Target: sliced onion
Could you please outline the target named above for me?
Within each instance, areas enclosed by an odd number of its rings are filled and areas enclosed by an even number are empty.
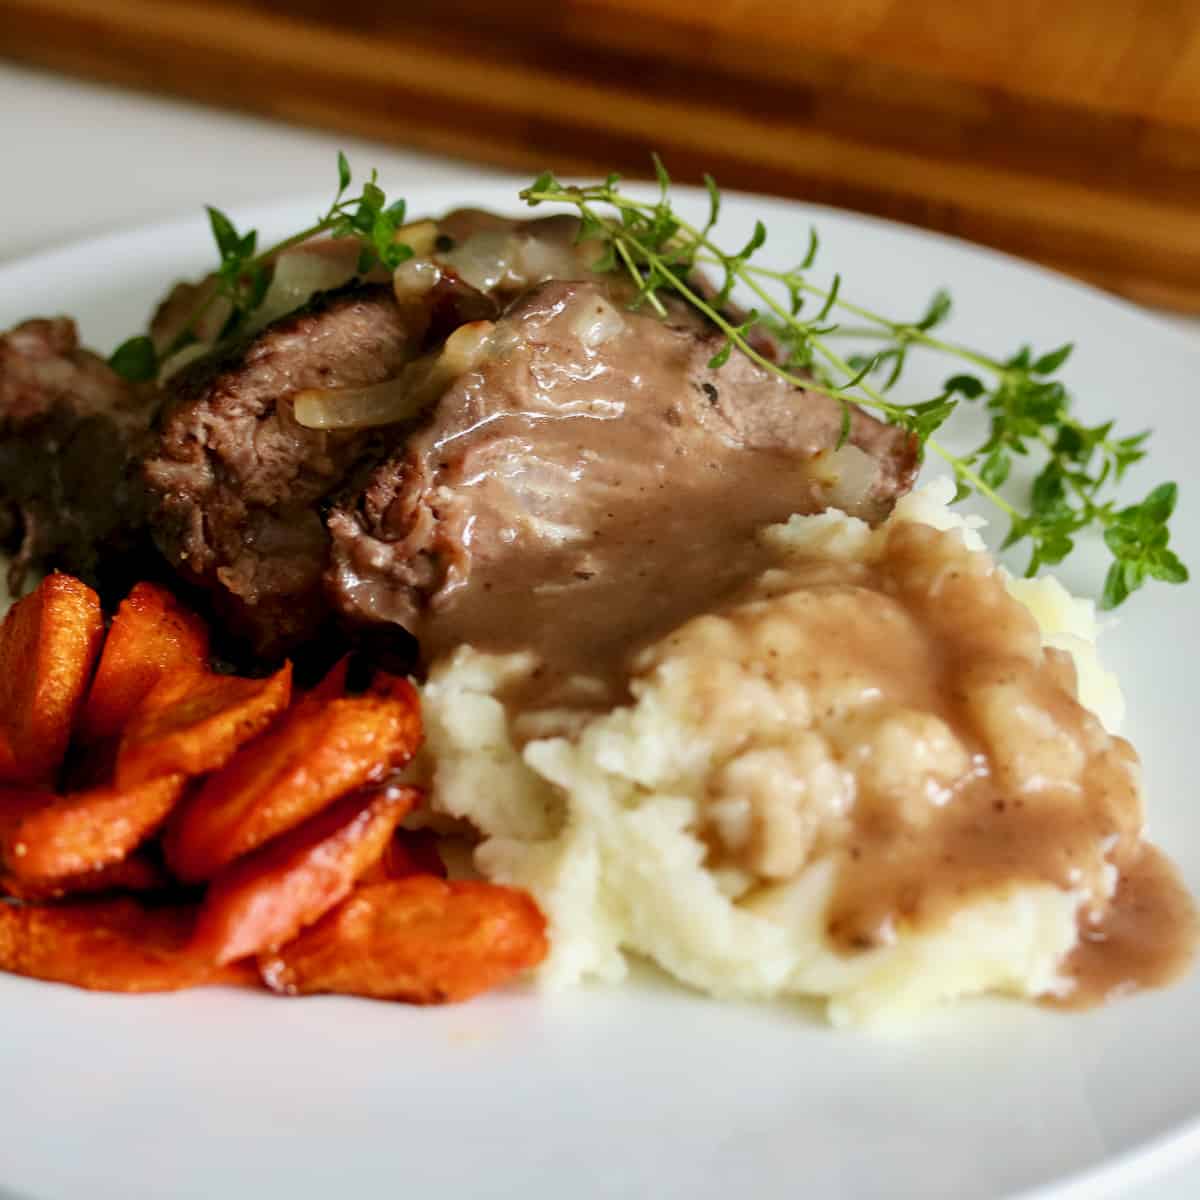
[[[226,297],[220,296],[210,303],[193,327],[192,332],[198,341],[210,347],[216,342],[233,312],[232,302]]]
[[[586,348],[595,349],[620,333],[625,327],[625,322],[620,313],[606,300],[598,296],[594,302],[589,302],[582,313],[575,316],[572,325],[573,331]]]
[[[413,420],[440,396],[454,380],[480,363],[488,351],[493,322],[479,321],[462,326],[448,338],[441,351],[407,364],[397,376],[378,384],[357,388],[303,389],[292,398],[296,422],[306,428],[322,430],[350,430],[383,426]]]
[[[415,258],[427,257],[433,253],[439,232],[437,224],[433,221],[427,219],[410,223],[397,229],[393,241],[407,245],[411,249]]]
[[[488,292],[497,286],[509,273],[513,255],[515,239],[512,232],[486,229],[473,234],[440,257],[442,262],[453,269],[462,280],[479,291]]]
[[[602,242],[594,238],[577,242],[578,223],[573,220],[561,223],[539,222],[532,231],[524,233],[517,238],[512,258],[511,272],[515,286],[526,287],[548,279],[575,279],[588,278],[592,272],[592,264],[598,260],[602,252]]]
[[[438,256],[441,261],[477,290],[488,292],[500,286],[510,289],[523,289],[548,279],[575,279],[588,277],[601,251],[601,244],[597,239],[575,242],[579,224],[573,221],[555,222],[537,222],[533,229],[507,228],[484,228],[471,232],[452,249]]]
[[[232,303],[224,296],[214,296],[218,283],[216,275],[210,275],[196,283],[181,282],[176,284],[155,315],[152,334],[157,350],[161,353],[178,339],[186,327],[194,340],[210,345],[216,340],[232,313]]]
[[[253,328],[259,328],[307,304],[315,294],[342,286],[355,276],[359,251],[357,239],[326,239],[295,247],[281,254],[275,262],[272,279],[262,303],[254,315]]]
[[[205,341],[189,344],[169,357],[160,365],[158,379],[159,384],[164,383],[189,364],[209,353],[213,347],[213,343]]]
[[[305,389],[296,394],[293,401],[295,418],[298,424],[314,430],[336,430],[378,427],[412,419],[419,415],[422,405],[411,393],[404,373],[379,384],[359,388],[325,389]]]
[[[491,321],[481,320],[462,325],[449,336],[437,356],[437,362],[441,371],[453,377],[475,368],[480,363],[490,347],[492,334],[496,325]]]
[[[398,302],[403,305],[411,301],[421,299],[436,286],[442,276],[442,268],[430,258],[413,258],[399,265],[395,270],[393,276],[393,288]]]
[[[874,458],[853,444],[847,443],[836,450],[825,459],[824,465],[832,484],[829,495],[831,506],[850,513],[858,512],[874,485],[878,476],[879,464]]]

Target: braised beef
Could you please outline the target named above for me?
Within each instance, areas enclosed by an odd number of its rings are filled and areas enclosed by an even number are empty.
[[[625,275],[593,275],[594,251],[569,218],[520,223],[464,209],[440,221],[436,253],[394,285],[357,284],[332,292],[180,369],[162,388],[128,384],[78,344],[71,322],[29,321],[0,340],[0,533],[17,551],[15,575],[31,565],[58,566],[94,577],[103,562],[134,564],[151,535],[170,573],[203,593],[224,629],[270,660],[307,641],[336,618],[345,629],[407,653],[409,633],[421,639],[427,656],[461,640],[532,645],[546,628],[579,647],[572,670],[610,653],[621,622],[659,629],[754,569],[755,530],[767,523],[836,503],[874,522],[911,485],[917,467],[914,439],[853,410],[848,448],[838,449],[843,414],[836,401],[791,386],[739,354],[711,369],[723,338],[692,308],[668,302],[666,317],[627,307],[635,286]],[[494,321],[481,360],[451,383],[419,421],[366,430],[313,430],[297,424],[292,401],[301,389],[362,387],[393,379],[464,323]],[[155,318],[160,343],[195,309],[200,285],[179,287]],[[848,459],[857,486],[838,488]],[[766,338],[756,344],[770,357],[778,348]]]
[[[151,501],[151,526],[157,546],[173,568],[207,591],[216,610],[231,629],[268,658],[314,633],[326,613],[320,584],[329,546],[319,507],[323,499],[373,447],[379,436],[369,431],[318,431],[302,427],[295,421],[290,398],[301,388],[376,384],[395,372],[410,354],[409,336],[391,290],[371,285],[323,295],[306,309],[187,367],[171,381],[157,446],[144,463],[144,476]]]
[[[159,398],[153,385],[132,385],[114,373],[102,358],[80,347],[75,323],[66,318],[28,320],[0,337],[0,534],[13,557],[9,571],[9,589],[18,594],[30,569],[51,563],[98,585],[143,561],[145,501],[135,462]]]
[[[527,292],[496,325],[488,358],[449,388],[426,419],[327,519],[334,546],[326,580],[334,603],[347,622],[398,624],[415,634],[427,658],[465,640],[497,650],[534,646],[566,672],[591,672],[606,656],[701,610],[756,569],[755,530],[797,512],[818,512],[834,500],[846,462],[863,477],[858,491],[841,501],[854,514],[875,522],[911,484],[918,466],[914,439],[853,409],[848,448],[839,449],[842,407],[822,394],[798,390],[738,354],[716,370],[708,365],[722,344],[719,334],[613,307],[603,284],[552,282]]]

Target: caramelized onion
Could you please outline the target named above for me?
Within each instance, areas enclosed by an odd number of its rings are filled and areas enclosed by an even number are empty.
[[[420,413],[421,407],[410,394],[406,377],[404,373],[379,384],[358,388],[322,389],[304,389],[294,396],[294,413],[297,422],[306,428],[324,430],[355,429],[382,426],[412,419]]]
[[[163,384],[186,366],[210,352],[214,343],[210,341],[198,341],[184,347],[161,363],[158,375],[158,384]]]
[[[378,384],[358,388],[304,389],[293,398],[295,420],[305,428],[325,430],[348,430],[383,426],[412,420],[440,396],[453,381],[479,364],[488,352],[493,322],[479,321],[463,325],[451,335],[438,353],[421,358],[405,366],[397,376]]]
[[[347,283],[356,273],[359,250],[357,239],[339,239],[308,243],[284,252],[275,261],[272,279],[262,303],[254,315],[253,328],[260,328],[274,320],[303,306],[318,292],[334,289]]]
[[[154,316],[150,333],[159,354],[166,354],[169,348],[181,340],[193,339],[207,348],[214,344],[232,313],[232,305],[228,297],[216,295],[218,281],[216,275],[210,275],[196,283],[181,282],[175,285]]]
[[[485,228],[472,233],[448,251],[438,255],[438,259],[468,284],[481,291],[488,292],[500,286],[511,289],[525,288],[551,278],[568,279],[586,277],[602,251],[601,243],[595,238],[579,242],[575,241],[576,225],[565,225],[535,233],[507,228]]]
[[[858,510],[875,484],[880,466],[875,459],[855,445],[846,443],[829,455],[826,464],[831,484],[829,499],[833,507],[850,512]]]
[[[397,229],[394,236],[394,241],[409,246],[415,258],[427,257],[433,253],[438,235],[438,226],[434,221],[426,219],[410,223]]]
[[[598,297],[594,305],[588,305],[573,322],[572,329],[586,348],[594,350],[623,331],[625,323],[620,313],[607,301]]]
[[[517,286],[529,286],[545,280],[557,278],[567,279],[587,277],[603,252],[603,245],[599,239],[591,238],[580,241],[575,241],[575,232],[572,227],[569,232],[563,229],[538,235],[526,233],[518,237],[512,254],[511,273]]]
[[[430,258],[413,258],[399,265],[395,270],[393,276],[393,288],[397,301],[403,306],[414,300],[419,301],[439,282],[442,276],[441,267]]]
[[[504,280],[509,273],[513,257],[515,237],[508,231],[486,229],[475,233],[440,257],[464,282],[482,292],[489,292]]]

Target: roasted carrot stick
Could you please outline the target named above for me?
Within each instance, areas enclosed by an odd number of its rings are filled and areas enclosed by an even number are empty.
[[[224,769],[211,776],[195,794],[186,800],[168,827],[165,842],[169,866],[186,881],[208,880],[230,862],[295,826],[337,798],[382,777],[411,758],[422,737],[416,698],[401,700],[361,695],[328,702],[302,701],[262,737],[246,746]]]
[[[80,720],[80,734],[85,740],[94,741],[119,735],[141,701],[163,677],[184,670],[204,670],[208,659],[208,631],[201,619],[183,607],[168,590],[158,585],[144,582],[136,584],[119,607],[109,629],[94,678]]]
[[[220,964],[279,947],[350,894],[356,880],[377,860],[396,827],[419,798],[418,790],[406,786],[385,786],[349,795],[255,852],[234,862],[213,880],[202,904],[193,945],[197,952]]]
[[[427,875],[360,887],[347,900],[276,953],[259,958],[263,979],[275,991],[290,994],[336,992],[423,1004],[460,1001],[506,982],[542,961],[547,950],[544,918],[532,899],[522,891],[474,881],[447,882]]]
[[[103,623],[98,596],[78,580],[64,574],[51,574],[30,594],[11,607],[0,628],[0,730],[5,744],[0,759],[4,782],[54,785],[103,637]]]
[[[51,803],[36,806],[0,833],[0,855],[7,873],[29,884],[51,885],[60,880],[108,867],[128,856],[159,828],[183,792],[187,780],[181,775],[170,775],[128,789],[115,786],[95,788],[54,799]]]
[[[188,950],[196,913],[189,907],[144,907],[132,899],[74,901],[51,906],[0,904],[0,970],[34,978],[59,982],[86,989],[117,992],[160,992],[213,984],[251,982],[251,973],[240,967],[217,967]]]
[[[291,691],[291,667],[290,663],[266,679],[248,679],[193,670],[180,670],[162,678],[142,700],[126,727],[117,756],[116,780],[124,788],[163,776],[180,773],[190,776],[216,770],[227,762],[241,745],[263,730],[288,704]]]

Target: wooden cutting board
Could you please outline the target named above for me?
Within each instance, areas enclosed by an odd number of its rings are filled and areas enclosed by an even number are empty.
[[[694,0],[436,0],[386,4],[365,0],[0,0],[0,54],[19,60],[514,168],[646,174],[650,150],[660,151],[677,179],[695,181],[708,170],[725,186],[774,192],[897,218],[993,245],[1078,275],[1140,300],[1200,313],[1200,0],[733,0],[705,5]]]

